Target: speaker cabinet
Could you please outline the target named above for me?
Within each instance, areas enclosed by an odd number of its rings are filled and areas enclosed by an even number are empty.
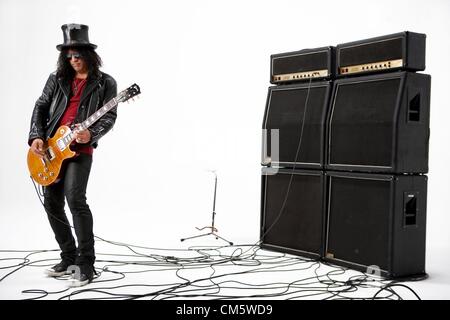
[[[287,83],[308,80],[313,78],[316,79],[334,78],[335,62],[335,48],[330,46],[328,47],[324,47],[312,49],[306,49],[298,51],[271,55],[271,63],[270,68],[271,74],[270,79],[270,83],[277,84]]]
[[[265,113],[263,123],[263,147],[262,164],[271,165],[309,169],[307,168],[323,169],[325,161],[325,125],[331,87],[329,80],[324,82],[310,83],[269,87]]]
[[[429,75],[405,72],[396,72],[387,74],[341,79],[334,81],[333,96],[330,111],[328,134],[328,155],[326,169],[331,170],[343,170],[367,172],[404,173],[428,173],[429,119],[430,95],[431,79]]]
[[[410,176],[406,175],[387,175],[338,172],[327,172],[328,194],[326,249],[325,259],[336,264],[364,271],[370,266],[375,266],[380,269],[382,275],[389,277],[401,277],[421,274],[425,274],[425,242],[426,220],[427,177],[423,175]]]
[[[336,53],[337,51],[336,75],[340,76],[351,75],[357,75],[376,72],[383,72],[397,70],[423,71],[425,68],[425,52],[426,38],[425,34],[415,33],[406,31],[399,33],[337,45]]]
[[[262,173],[261,236],[261,247],[266,249],[305,256],[315,258],[323,256],[325,201],[324,195],[325,187],[325,177],[322,171],[263,168]]]

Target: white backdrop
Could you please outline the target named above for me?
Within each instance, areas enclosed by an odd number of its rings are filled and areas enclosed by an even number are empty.
[[[445,0],[360,1],[246,1],[238,0],[216,1],[59,1],[32,1],[0,0],[0,71],[1,108],[0,119],[0,249],[32,249],[57,247],[28,175],[26,166],[27,138],[31,111],[50,72],[54,70],[58,53],[55,46],[63,41],[60,26],[65,23],[82,23],[90,26],[90,41],[98,45],[98,52],[104,61],[104,71],[116,78],[120,90],[135,82],[141,86],[142,97],[134,103],[121,105],[115,129],[102,139],[96,152],[87,196],[94,215],[95,233],[108,239],[154,246],[177,247],[180,237],[196,234],[195,227],[210,224],[214,176],[206,170],[216,169],[219,177],[216,221],[220,235],[239,243],[255,242],[258,238],[260,199],[260,164],[261,128],[269,77],[269,54],[331,45],[408,30],[427,34],[427,73],[432,74],[430,164],[428,204],[427,248],[435,248],[438,252],[450,243],[448,194],[450,187],[448,168],[449,158],[449,58],[450,2]]]

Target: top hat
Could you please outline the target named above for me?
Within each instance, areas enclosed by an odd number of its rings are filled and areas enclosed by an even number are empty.
[[[64,43],[56,46],[57,50],[61,51],[63,49],[70,47],[89,47],[93,49],[97,49],[97,45],[93,44],[89,42],[88,31],[89,27],[87,25],[79,24],[65,24],[61,26],[64,38]]]

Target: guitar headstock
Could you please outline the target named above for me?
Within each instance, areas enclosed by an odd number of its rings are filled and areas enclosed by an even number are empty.
[[[117,95],[117,98],[119,102],[124,102],[140,94],[141,93],[140,88],[137,84],[134,84],[122,91]]]

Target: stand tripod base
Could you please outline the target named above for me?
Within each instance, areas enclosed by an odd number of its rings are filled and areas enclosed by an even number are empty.
[[[213,232],[208,232],[210,233],[200,234],[202,235],[193,236],[185,238],[180,239],[181,242],[185,241],[185,240],[197,238],[206,236],[211,235],[215,237],[217,239],[221,238],[220,239],[226,242],[230,245],[234,245],[232,244],[234,243],[227,240]]]

